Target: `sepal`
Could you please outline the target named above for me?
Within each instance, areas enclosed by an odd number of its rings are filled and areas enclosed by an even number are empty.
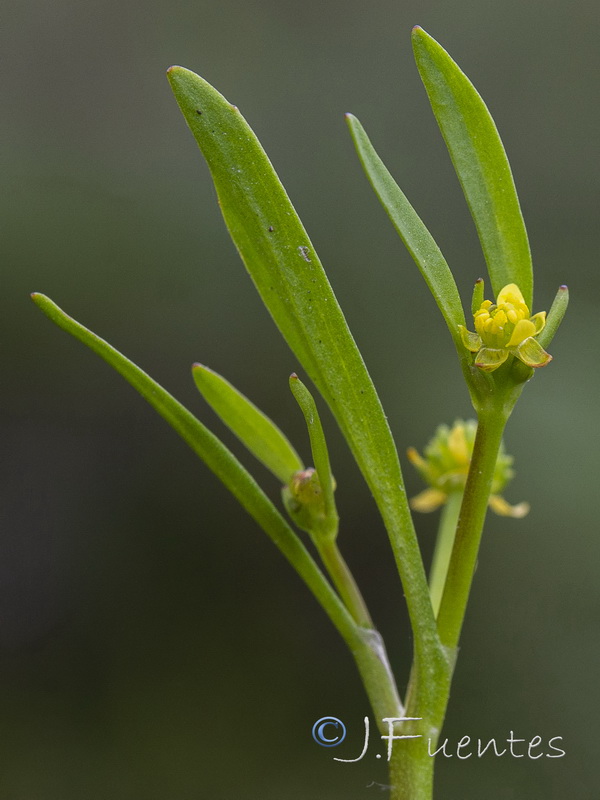
[[[513,518],[518,519],[522,518],[528,514],[531,506],[526,502],[522,502],[513,506],[505,500],[501,495],[491,495],[489,499],[489,506],[496,514]]]
[[[469,331],[465,326],[459,325],[459,330],[462,342],[466,349],[474,353],[479,351],[483,343],[481,337],[476,333]]]
[[[434,511],[446,502],[447,498],[447,494],[435,488],[429,488],[424,490],[410,500],[410,505],[413,510],[426,513]]]
[[[533,368],[537,368],[545,366],[552,360],[552,356],[546,352],[536,339],[529,337],[520,343],[516,349],[516,356],[528,366]]]
[[[508,350],[504,349],[497,349],[484,347],[479,350],[476,357],[475,365],[479,368],[486,372],[492,372],[499,368],[506,360],[509,354]]]

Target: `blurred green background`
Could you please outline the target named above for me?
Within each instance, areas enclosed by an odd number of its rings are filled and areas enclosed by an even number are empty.
[[[505,494],[512,503],[528,499],[533,509],[525,522],[489,517],[464,635],[445,734],[451,738],[564,737],[564,759],[440,759],[437,796],[446,800],[597,798],[599,618],[598,589],[598,292],[598,87],[600,15],[596,1],[410,2],[232,0],[101,2],[3,0],[2,58],[2,411],[0,600],[1,800],[128,799],[354,800],[384,797],[385,770],[372,751],[358,764],[336,764],[331,758],[356,756],[368,705],[349,654],[306,589],[263,534],[153,411],[102,362],[49,323],[30,302],[28,292],[42,291],[145,368],[232,443],[194,390],[189,367],[196,359],[220,371],[277,420],[308,459],[307,434],[287,388],[287,376],[299,366],[275,330],[228,239],[205,166],[170,93],[163,71],[174,62],[201,73],[239,106],[267,149],[316,245],[381,395],[403,459],[409,494],[422,488],[403,455],[408,444],[421,449],[439,422],[472,414],[449,337],[424,283],[372,194],[354,154],[342,113],[355,113],[446,253],[465,299],[484,266],[476,235],[412,59],[409,30],[417,22],[442,42],[474,81],[493,113],[510,156],[537,266],[535,311],[549,307],[558,284],[569,283],[573,305],[551,350],[556,360],[530,383],[509,425],[506,442],[519,474]],[[341,546],[363,587],[403,683],[407,674],[409,631],[386,537],[371,499],[328,412],[324,412],[342,516]],[[349,740],[335,752],[318,747],[309,736],[313,721],[331,713],[347,722]],[[417,519],[423,550],[429,557],[437,514]],[[279,491],[266,472],[240,454],[275,499]]]

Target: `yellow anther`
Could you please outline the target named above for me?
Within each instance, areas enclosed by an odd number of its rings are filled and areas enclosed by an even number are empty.
[[[507,315],[504,310],[500,309],[499,309],[494,318],[498,326],[503,326],[506,324],[507,320]]]

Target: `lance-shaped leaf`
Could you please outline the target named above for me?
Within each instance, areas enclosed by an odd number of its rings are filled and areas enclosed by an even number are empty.
[[[567,285],[561,285],[558,290],[547,317],[545,326],[537,337],[539,344],[544,348],[548,347],[557,331],[562,321],[568,306],[569,300],[569,293]]]
[[[255,135],[238,110],[203,79],[183,67],[170,67],[168,76],[178,104],[210,168],[222,212],[232,238],[265,304],[290,347],[332,410],[373,493],[386,525],[402,580],[412,623],[421,635],[416,636],[416,646],[430,652],[439,646],[425,574],[405,494],[397,451],[376,391],[312,244],[268,158]]]
[[[420,27],[413,28],[413,46],[417,65],[478,231],[495,295],[507,284],[516,283],[520,288],[528,305],[532,307],[533,281],[531,255],[526,231],[509,163],[495,124],[484,102],[470,81],[444,49]]]
[[[285,485],[294,473],[304,469],[302,462],[288,439],[276,425],[246,397],[219,374],[200,364],[195,364],[192,370],[194,379],[197,387],[205,399],[223,421],[259,461],[263,463]]]
[[[362,165],[373,188],[397,231],[422,274],[446,322],[458,349],[462,353],[458,326],[466,324],[460,298],[453,275],[435,240],[389,172],[376,152],[359,120],[349,113],[346,117],[351,134]]]
[[[387,715],[402,716],[402,707],[379,634],[373,630],[366,630],[356,624],[301,541],[247,471],[224,444],[158,383],[113,347],[69,316],[47,297],[35,292],[31,297],[36,304],[53,322],[87,346],[121,374],[174,429],[222,482],[263,529],[304,581],[345,641],[354,657],[376,714],[383,717]]]

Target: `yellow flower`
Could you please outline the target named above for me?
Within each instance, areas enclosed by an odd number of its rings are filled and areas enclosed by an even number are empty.
[[[513,355],[530,367],[543,367],[553,358],[542,347],[535,338],[544,328],[546,320],[546,312],[540,312],[532,316],[520,290],[515,283],[505,286],[499,293],[495,304],[486,299],[474,314],[475,333],[469,332],[462,324],[459,328],[463,344],[470,351],[476,353],[475,365],[488,373],[494,371],[506,361],[509,355]]]
[[[413,448],[409,448],[408,457],[430,487],[411,499],[410,504],[414,510],[425,512],[433,511],[446,502],[449,495],[453,492],[463,492],[469,469],[477,427],[477,423],[472,420],[466,421],[456,420],[452,428],[442,425],[437,428],[435,435],[425,447],[424,458]],[[513,458],[506,454],[502,443],[498,456],[492,483],[492,492],[489,503],[493,511],[500,515],[521,518],[529,512],[529,505],[525,502],[512,506],[499,494],[515,474],[512,468]]]

